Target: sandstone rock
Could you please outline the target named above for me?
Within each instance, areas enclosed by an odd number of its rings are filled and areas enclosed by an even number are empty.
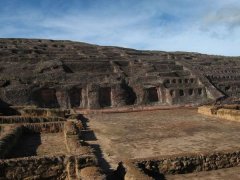
[[[11,105],[35,105],[39,107],[61,108],[92,108],[121,107],[129,105],[147,105],[151,106],[166,105],[198,105],[216,101],[220,103],[229,102],[227,103],[236,102],[239,97],[239,87],[238,78],[239,58],[204,55],[204,54],[177,52],[170,53],[159,51],[140,51],[131,49],[112,47],[106,47],[68,41],[39,40],[21,39],[0,39],[0,52],[0,84],[1,88],[0,93],[0,107]]]

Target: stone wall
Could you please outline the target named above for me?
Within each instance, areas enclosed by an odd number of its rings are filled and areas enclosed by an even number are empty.
[[[69,154],[70,154],[74,155],[69,159],[69,162],[67,166],[68,173],[68,177],[70,180],[73,179],[97,179],[102,180],[106,178],[106,177],[98,165],[98,162],[96,157],[94,154],[92,149],[86,144],[85,144],[81,138],[81,132],[83,125],[77,120],[72,119],[64,123],[64,133],[66,144]]]
[[[69,121],[64,124],[64,134],[67,146],[69,152],[75,151],[75,149],[79,148],[81,146],[80,141],[80,134],[79,134],[80,132],[76,125],[73,121]]]
[[[105,176],[97,166],[97,162],[95,156],[74,156],[64,155],[62,156],[38,156],[21,158],[13,159],[0,160],[0,179],[12,180],[13,179],[34,179],[38,180],[45,179],[59,179],[57,180],[66,179],[70,180],[81,179],[95,179],[104,180]],[[87,172],[84,171],[91,168],[91,170]]]
[[[240,110],[224,109],[220,109],[217,111],[217,115],[215,116],[222,118],[233,121],[237,121],[240,122]]]
[[[211,116],[215,114],[216,114],[216,108],[215,108],[212,106],[202,106],[198,108],[198,113],[200,113],[206,115]]]
[[[117,173],[121,175],[122,175],[124,179],[125,180],[153,180],[153,178],[144,173],[142,169],[141,171],[140,169],[135,167],[135,166],[132,162],[128,161],[123,163],[123,168],[120,169],[118,166],[118,168],[120,172]]]
[[[69,121],[61,122],[31,123],[25,123],[19,126],[17,126],[10,131],[3,135],[0,141],[0,179],[66,179],[70,180],[81,179],[96,179],[103,180],[107,178],[98,165],[98,161],[91,148],[85,144],[81,138],[81,131],[83,127],[82,123],[76,119],[67,120]],[[4,159],[8,154],[23,134],[27,134],[31,137],[31,133],[57,133],[60,132],[64,133],[65,138],[64,142],[69,152],[64,155],[56,156],[34,156],[21,158],[11,159]],[[54,146],[53,149],[54,152]]]
[[[186,88],[178,89],[180,88],[175,89],[171,89],[169,90],[170,98],[170,103],[173,104],[194,104],[198,105],[203,103],[207,101],[208,98],[207,97],[206,91],[204,87],[200,87],[196,88]]]
[[[0,116],[0,124],[12,124],[17,123],[15,124],[20,123],[37,123],[48,122],[65,121],[65,118],[57,117],[32,117],[16,116]]]
[[[203,106],[198,108],[198,113],[199,113],[210,116],[224,119],[232,121],[236,121],[240,122],[240,113],[239,106],[235,105],[226,105],[224,106]]]
[[[24,129],[24,133],[56,133],[63,132],[64,122],[49,122],[47,123],[37,123],[25,124],[23,125]]]
[[[21,115],[24,116],[33,116],[50,117],[60,117],[64,118],[66,113],[66,111],[65,110],[55,109],[39,108],[24,108],[20,110]]]
[[[67,174],[66,172],[66,168],[67,160],[64,156],[44,156],[42,157],[30,157],[14,159],[2,160],[0,160],[0,178],[7,179],[5,180],[20,179],[65,179]]]
[[[132,161],[133,166],[146,174],[151,177],[156,178],[166,174],[182,174],[203,171],[207,171],[220,169],[225,168],[240,166],[240,150],[231,150],[233,151],[213,152],[198,154],[183,154],[172,156],[167,156],[145,159],[136,159]]]

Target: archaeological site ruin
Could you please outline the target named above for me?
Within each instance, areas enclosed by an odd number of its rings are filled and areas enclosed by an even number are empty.
[[[181,52],[143,51],[118,47],[101,46],[84,43],[68,41],[36,39],[0,39],[0,180],[23,179],[27,180],[48,179],[116,180],[181,179],[240,179],[240,57],[230,57]]]

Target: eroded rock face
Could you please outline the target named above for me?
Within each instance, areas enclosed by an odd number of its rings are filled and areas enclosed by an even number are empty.
[[[132,49],[99,46],[76,42],[66,41],[19,39],[0,39],[0,106],[11,105],[36,105],[40,107],[55,107],[70,108],[75,107],[86,108],[122,107],[128,105],[196,105],[214,102],[223,97],[239,102],[240,94],[239,74],[238,70],[240,66],[240,58],[235,58],[205,55],[193,53],[171,53],[156,51],[139,51]]]

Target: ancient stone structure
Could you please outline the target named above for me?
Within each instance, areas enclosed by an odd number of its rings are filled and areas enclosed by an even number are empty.
[[[223,57],[189,53],[170,53],[154,51],[142,51],[113,47],[106,47],[68,41],[39,40],[17,39],[0,39],[0,92],[1,106],[12,105],[35,105],[41,107],[82,108],[93,109],[111,107],[122,107],[132,105],[137,106],[139,105],[144,106],[149,105],[158,106],[165,105],[169,106],[174,105],[196,105],[219,101],[222,97],[237,101],[239,100],[238,70],[240,63],[238,58]]]
[[[168,174],[182,174],[203,171],[207,171],[239,166],[240,162],[239,160],[240,156],[240,151],[236,150],[237,151],[233,151],[217,152],[198,154],[181,154],[173,156],[159,157],[155,157],[154,159],[148,158],[150,159],[137,159],[129,161],[125,163],[126,169],[127,175],[126,173],[125,179],[161,179],[163,175]]]
[[[136,158],[119,163],[117,168],[110,172],[104,169],[103,149],[97,144],[91,144],[85,134],[89,133],[94,136],[93,132],[88,128],[86,114],[141,111],[161,109],[188,108],[203,106],[198,109],[199,112],[206,115],[239,121],[240,87],[239,75],[240,57],[233,57],[213,56],[195,53],[151,51],[145,51],[116,47],[109,47],[69,41],[61,41],[38,39],[0,39],[0,179],[65,179],[69,180],[78,179],[95,179],[99,180],[110,179],[161,179],[166,174],[176,174],[197,172],[239,166],[240,153],[238,148],[226,151],[191,154],[180,154],[173,156],[165,156],[141,159]],[[191,126],[191,122],[183,122],[184,130],[183,134],[191,134],[211,127],[210,125],[202,127],[198,116],[197,125]],[[172,126],[159,128],[171,131],[176,125],[176,120]],[[137,124],[138,128],[132,125],[131,130],[136,132],[141,124]],[[108,137],[121,143],[121,140]],[[189,117],[193,118],[193,111]],[[113,122],[115,127],[117,122]]]
[[[41,109],[39,114],[39,109],[32,109],[28,115],[29,109],[22,109],[23,114],[20,116],[2,116],[0,124],[0,179],[66,179],[70,180],[77,179],[105,179],[105,177],[98,165],[97,159],[94,154],[92,149],[82,141],[81,132],[84,128],[83,124],[78,119],[74,119],[70,115],[68,120],[62,117],[58,117],[63,115],[67,112],[57,110]],[[60,119],[53,119],[45,114],[52,115],[54,112],[54,116]],[[40,149],[39,146],[43,146]]]

